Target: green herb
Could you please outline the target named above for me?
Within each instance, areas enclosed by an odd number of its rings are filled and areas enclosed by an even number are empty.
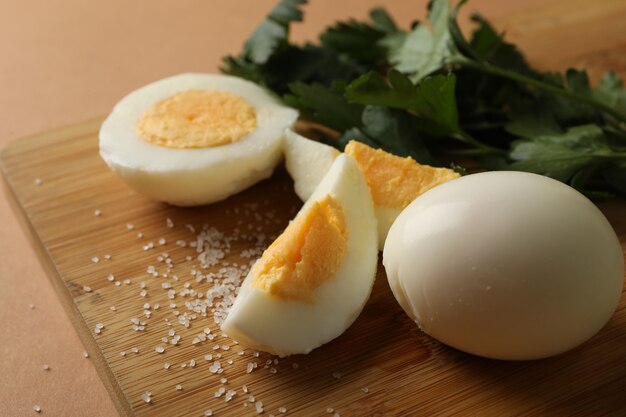
[[[450,9],[448,0],[433,0],[429,6],[429,25],[417,22],[409,32],[399,29],[389,14],[380,7],[371,11],[368,21],[337,22],[321,33],[317,44],[296,45],[289,41],[290,24],[303,19],[302,6],[307,0],[282,0],[271,12],[246,43],[240,56],[225,56],[222,71],[260,83],[283,97],[286,103],[301,110],[303,116],[338,132],[323,139],[341,149],[352,138],[400,155],[409,155],[421,162],[437,165],[446,162],[462,173],[486,169],[511,169],[540,173],[567,183],[593,197],[603,197],[616,193],[626,193],[626,90],[618,76],[609,71],[594,88],[584,71],[570,69],[563,73],[542,73],[530,67],[519,50],[507,41],[480,15],[471,16],[477,28],[467,40],[458,27],[457,15],[465,0]]]

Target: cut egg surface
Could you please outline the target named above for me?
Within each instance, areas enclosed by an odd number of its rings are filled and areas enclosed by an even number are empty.
[[[434,188],[413,201],[392,224],[383,254],[383,262],[393,294],[408,315],[426,333],[446,344],[469,353],[494,359],[523,360],[544,358],[564,352],[582,343],[598,332],[613,314],[621,296],[624,279],[624,260],[618,238],[608,221],[594,204],[574,189],[550,178],[524,172],[487,172],[465,176]]]
[[[372,194],[378,223],[379,247],[382,251],[390,227],[402,210],[421,194],[436,186],[459,176],[455,171],[445,168],[438,168],[418,163],[410,157],[404,158],[388,153],[380,149],[374,149],[358,141],[350,141],[345,148],[345,153],[354,158],[365,177]],[[303,201],[311,195],[315,187],[338,153],[335,149],[329,146],[303,137],[294,133],[286,135],[285,146],[286,167],[293,180],[296,193]]]
[[[229,313],[222,325],[222,330],[235,340],[248,347],[283,356],[294,354],[305,354],[339,336],[355,321],[369,298],[376,274],[378,246],[373,202],[365,180],[354,159],[346,155],[339,155],[313,194],[281,235],[266,250],[247,276]]]
[[[181,74],[152,83],[129,94],[117,104],[100,129],[100,154],[110,168],[120,176],[131,188],[149,197],[175,205],[184,206],[207,204],[224,199],[270,176],[281,158],[284,129],[292,127],[298,116],[297,111],[282,105],[276,98],[259,86],[236,77],[208,74]]]

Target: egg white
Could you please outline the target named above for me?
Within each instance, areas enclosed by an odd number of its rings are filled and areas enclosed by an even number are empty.
[[[221,200],[248,187],[257,182],[270,176],[281,157],[283,132],[293,125],[298,117],[298,111],[284,106],[264,89],[252,83],[236,77],[221,75],[188,73],[174,76],[154,82],[129,94],[118,103],[103,124],[100,131],[100,154],[110,168],[118,174],[127,184],[140,193],[174,205],[187,206],[205,204]],[[244,138],[231,144],[197,149],[178,149],[155,145],[142,140],[137,133],[137,124],[146,110],[155,104],[179,92],[192,89],[228,92],[240,96],[256,109],[257,117],[257,128]]]
[[[392,292],[409,317],[425,332],[442,342],[469,353],[494,359],[523,360],[544,358],[564,352],[582,343],[596,333],[611,317],[620,299],[624,280],[624,260],[619,241],[609,223],[597,207],[576,190],[550,178],[530,173],[501,171],[468,175],[440,185],[421,195],[403,211],[391,227],[383,255],[383,261]]]
[[[294,189],[299,198],[304,201],[309,199],[331,166],[336,157],[341,153],[338,150],[330,146],[304,137],[290,130],[285,132],[284,145],[285,165],[287,170],[294,182]]]
[[[311,197],[300,210],[301,214],[314,202],[329,194],[340,204],[344,212],[348,237],[345,255],[337,273],[314,291],[315,303],[281,299],[251,286],[253,276],[249,274],[242,285],[239,294],[222,326],[222,330],[232,338],[249,347],[283,356],[308,353],[315,348],[341,335],[358,317],[369,297],[375,279],[377,264],[377,231],[372,198],[362,173],[351,156],[339,155],[331,168]]]

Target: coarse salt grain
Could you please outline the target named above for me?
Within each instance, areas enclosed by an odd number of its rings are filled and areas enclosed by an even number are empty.
[[[41,408],[39,405],[35,405],[34,404],[33,409],[36,413],[40,413],[42,409]]]
[[[183,388],[184,387],[180,384],[178,384],[177,383],[176,388],[177,391],[181,391]]]
[[[165,352],[165,348],[161,346],[157,346],[155,349],[156,352],[160,354],[164,352]]]
[[[151,392],[147,391],[142,394],[142,400],[146,403],[150,403],[152,399],[151,398]]]
[[[98,263],[100,261],[98,257],[96,256],[95,256],[91,258],[92,263]]]
[[[34,182],[34,184],[38,186],[42,185],[42,180],[39,178],[35,178],[33,182]]]
[[[282,414],[286,414],[287,412],[287,408],[283,407],[279,407],[278,410],[278,412]]]
[[[83,290],[88,293],[92,292],[92,288],[89,286],[83,286]]]
[[[255,407],[258,414],[262,414],[264,410],[263,409],[263,403],[261,401],[257,401],[255,404]]]
[[[171,366],[170,363],[166,363],[168,362],[164,363],[164,369],[170,369]]]
[[[42,366],[43,370],[47,370],[46,371],[50,370],[50,369],[49,365],[45,364]]]
[[[365,388],[361,388],[361,391],[365,392],[363,393],[368,393],[369,391],[368,387],[363,387]]]
[[[87,351],[83,351],[83,352],[82,354],[84,358],[89,358],[89,355]]]
[[[213,416],[212,410],[207,410],[204,412],[204,416],[206,417],[210,417]]]
[[[236,394],[236,391],[232,390],[228,390],[226,393],[225,398],[225,402],[229,402]]]
[[[100,217],[102,214],[101,210],[97,209],[94,211],[94,215],[97,217]]]

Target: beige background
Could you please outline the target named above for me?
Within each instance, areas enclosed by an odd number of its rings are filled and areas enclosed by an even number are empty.
[[[0,146],[6,145],[11,139],[105,114],[126,93],[142,85],[165,76],[188,71],[216,71],[222,55],[237,53],[244,39],[274,4],[275,0],[223,1],[195,0],[110,0],[106,1],[62,0],[0,0]],[[3,192],[0,202],[0,398],[0,416],[34,415],[33,404],[39,404],[47,416],[116,416],[115,409],[89,360],[82,358],[83,348],[6,201]],[[623,77],[626,72],[626,51],[619,44],[626,33],[626,0],[602,0],[606,6],[596,12],[591,1],[533,0],[521,2],[486,0],[473,0],[465,10],[479,10],[523,47],[533,63],[543,68],[587,67],[595,80],[606,67],[616,68]],[[294,37],[299,40],[310,39],[328,22],[350,16],[361,18],[374,4],[385,4],[403,26],[408,26],[410,19],[423,16],[425,1],[315,0],[307,8],[307,23],[294,28]],[[50,372],[42,369],[44,363],[51,367]]]

